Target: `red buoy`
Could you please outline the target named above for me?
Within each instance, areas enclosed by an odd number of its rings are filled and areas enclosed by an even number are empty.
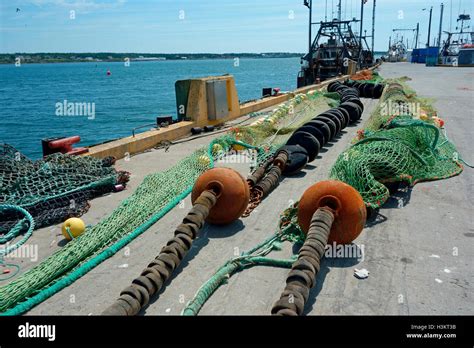
[[[331,228],[328,243],[345,244],[351,243],[362,231],[366,221],[367,211],[363,200],[358,191],[351,186],[341,181],[333,180],[329,180],[316,183],[305,191],[298,204],[298,222],[303,232],[307,233],[310,226],[312,217],[318,208],[325,207],[329,208],[333,213],[335,218]]]
[[[239,173],[232,169],[228,168],[215,168],[206,171],[198,178],[193,188],[191,196],[193,204],[204,190],[211,190],[217,195],[217,201],[215,205],[211,210],[206,220],[207,222],[215,224],[227,224],[232,222],[239,218],[244,212],[249,204],[250,196],[250,191],[247,182]]]

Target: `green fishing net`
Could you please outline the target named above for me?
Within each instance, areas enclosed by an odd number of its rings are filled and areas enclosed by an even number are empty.
[[[0,144],[0,205],[10,205],[19,206],[27,210],[34,217],[36,228],[38,228],[60,222],[71,216],[80,216],[89,209],[88,200],[113,190],[115,185],[120,182],[125,183],[128,179],[128,174],[124,172],[118,172],[111,166],[113,161],[109,158],[101,159],[55,154],[36,161],[32,161],[8,144]],[[5,234],[21,218],[21,214],[13,210],[0,210],[0,234]]]
[[[172,167],[165,171],[148,175],[132,195],[125,200],[108,216],[95,226],[87,227],[84,233],[34,267],[4,286],[0,288],[0,313],[12,309],[6,314],[20,314],[66,286],[108,257],[149,228],[189,193],[196,179],[206,170],[212,168],[219,154],[227,154],[230,150],[251,148],[257,151],[259,161],[272,155],[277,148],[285,143],[292,131],[318,114],[330,108],[334,100],[324,97],[320,92],[310,92],[306,94],[300,94],[248,125],[234,127],[224,135],[212,141],[208,148],[201,148]],[[48,190],[44,190],[45,195],[51,194]]]
[[[427,115],[424,110],[431,113],[433,109],[405,86],[399,83],[392,82],[388,84],[382,96],[381,101],[372,115],[365,130],[359,131],[357,141],[348,149],[341,153],[331,170],[330,177],[347,183],[359,191],[368,207],[377,208],[383,205],[389,196],[389,190],[385,184],[391,182],[406,182],[412,185],[419,181],[440,179],[449,177],[459,174],[463,168],[459,162],[459,158],[456,148],[448,139],[440,127],[439,120],[433,115]]]

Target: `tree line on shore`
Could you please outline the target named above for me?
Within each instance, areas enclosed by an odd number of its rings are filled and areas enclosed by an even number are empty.
[[[0,64],[37,63],[83,62],[98,62],[102,61],[106,62],[136,60],[166,60],[219,59],[252,58],[280,58],[301,57],[303,53],[276,52],[264,53],[224,53],[220,54],[210,53],[121,53],[110,53],[104,52],[102,53],[26,53],[0,54]]]

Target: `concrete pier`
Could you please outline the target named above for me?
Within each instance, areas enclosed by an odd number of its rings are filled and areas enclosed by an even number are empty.
[[[473,170],[467,167],[461,175],[445,180],[421,183],[397,197],[391,198],[376,217],[372,218],[355,242],[364,252],[363,260],[349,259],[323,259],[316,286],[312,289],[305,313],[312,315],[369,315],[474,314],[474,270],[472,266],[474,251],[473,194]],[[346,128],[338,140],[328,145],[299,177],[283,179],[280,185],[250,216],[224,228],[206,225],[187,256],[164,290],[142,313],[146,315],[178,315],[203,283],[223,264],[237,253],[251,249],[276,231],[279,214],[293,201],[298,200],[307,187],[318,181],[327,179],[329,171],[338,156],[349,144],[358,129],[362,128],[376,104],[377,100],[363,99],[365,109],[361,123]],[[71,285],[28,312],[35,315],[99,315],[158,253],[191,207],[189,196],[182,206],[177,206],[150,229],[119,252]],[[386,63],[380,67],[380,73],[384,78],[410,76],[409,84],[422,97],[433,98],[440,117],[445,120],[448,136],[454,142],[462,158],[473,164],[472,141],[474,86],[474,70],[467,68],[435,68],[406,63]],[[283,289],[288,270],[268,267],[255,267],[235,275],[212,296],[202,309],[201,314],[214,315],[267,315]],[[167,151],[158,148],[117,162],[117,168],[133,172],[127,190],[92,200],[90,211],[82,217],[87,224],[95,224],[112,212],[122,200],[131,194],[147,174],[169,168],[200,146],[208,144],[212,136],[174,145]],[[39,245],[39,260],[35,262],[23,261],[22,273],[62,246],[60,225],[35,231],[27,243]],[[270,253],[271,258],[288,258],[292,255],[291,243],[284,243],[281,251]],[[354,277],[354,268],[366,268],[370,273],[367,279],[361,280]],[[238,165],[240,171],[247,175],[248,166]]]

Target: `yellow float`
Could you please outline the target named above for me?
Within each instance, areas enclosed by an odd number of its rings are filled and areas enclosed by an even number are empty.
[[[84,232],[86,227],[84,221],[79,218],[69,218],[63,223],[62,228],[62,233],[64,237],[68,240],[71,240],[79,236]]]

